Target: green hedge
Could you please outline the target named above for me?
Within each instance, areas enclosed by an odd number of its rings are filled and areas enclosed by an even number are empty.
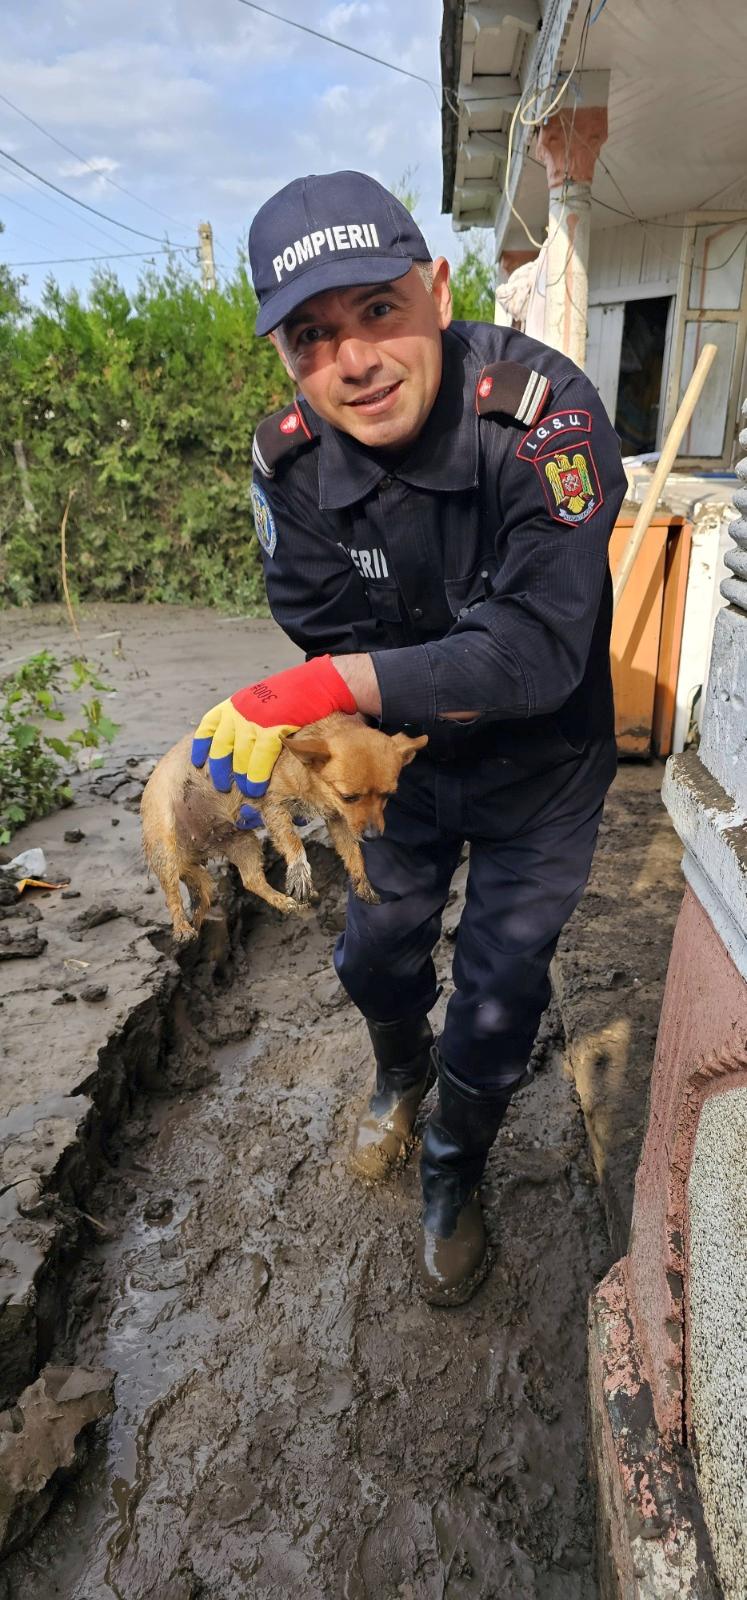
[[[67,529],[68,579],[76,597],[224,605],[236,610],[258,610],[263,604],[263,585],[248,500],[252,435],[260,417],[286,402],[292,390],[269,342],[255,338],[256,300],[243,268],[217,291],[205,294],[178,265],[146,274],[131,298],[112,275],[96,276],[86,301],[49,283],[41,308],[24,312],[13,279],[0,267],[0,598],[14,605],[60,598],[60,524],[70,488],[75,490]],[[23,441],[35,518],[27,513],[13,441]]]
[[[41,307],[23,308],[20,284],[0,265],[0,603],[21,604],[60,599],[60,525],[70,489],[74,490],[67,529],[68,579],[75,597],[210,604],[247,612],[264,609],[264,589],[248,503],[252,436],[259,419],[291,398],[291,386],[269,342],[255,337],[256,299],[243,266],[215,292],[204,293],[185,269],[172,262],[161,275],[150,269],[130,297],[111,273],[94,275],[86,302],[49,281]],[[486,245],[464,249],[453,276],[455,316],[492,320],[493,269]],[[27,511],[13,441],[22,441],[34,516]]]

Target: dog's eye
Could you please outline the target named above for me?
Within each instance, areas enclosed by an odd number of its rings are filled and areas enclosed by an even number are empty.
[[[341,799],[346,803],[350,804],[357,803],[363,797],[359,794],[354,794],[350,795],[341,795]]]

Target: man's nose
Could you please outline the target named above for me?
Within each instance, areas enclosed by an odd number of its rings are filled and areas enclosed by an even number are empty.
[[[346,338],[339,343],[337,351],[337,365],[340,376],[359,383],[368,380],[374,376],[380,365],[377,353],[365,340]]]

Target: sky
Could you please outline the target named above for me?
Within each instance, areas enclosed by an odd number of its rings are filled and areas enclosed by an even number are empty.
[[[199,221],[212,222],[219,270],[231,270],[254,213],[268,196],[297,175],[349,167],[368,171],[389,187],[410,172],[410,187],[418,193],[417,219],[435,253],[458,259],[460,248],[449,217],[441,217],[441,139],[438,91],[247,8],[240,0],[4,0],[0,103],[0,258],[27,278],[26,299],[38,301],[48,274],[85,294],[95,262],[71,258],[107,255],[127,289],[133,287],[148,254],[169,241],[195,247]],[[267,0],[268,7],[439,84],[440,0]],[[9,161],[9,156],[114,220],[105,222],[45,188]]]

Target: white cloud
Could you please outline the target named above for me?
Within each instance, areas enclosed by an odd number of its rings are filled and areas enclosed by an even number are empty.
[[[387,121],[381,120],[376,123],[370,128],[366,137],[366,146],[373,156],[379,156],[386,148],[389,143],[399,139],[399,129],[396,122],[392,120]]]
[[[441,178],[439,109],[427,87],[262,16],[230,0],[206,7],[201,0],[95,0],[4,0],[0,90],[84,158],[96,151],[97,177],[72,159],[60,179],[61,151],[2,105],[3,146],[36,171],[94,203],[109,216],[148,233],[192,242],[198,220],[209,218],[229,264],[257,206],[299,173],[351,167],[374,172],[385,184],[396,182],[406,164],[418,169],[419,219],[434,249],[449,247],[450,221],[439,217]],[[284,0],[278,9],[430,79],[437,79],[441,0],[420,0],[416,8],[397,0],[328,0],[311,17],[307,0]],[[0,185],[35,212],[23,225],[40,240],[49,227],[51,256],[84,254],[86,246],[105,247],[96,222],[115,238],[119,230],[41,191],[17,188],[7,173],[0,174]],[[143,201],[179,221],[179,227],[135,203],[105,181],[112,175]],[[88,267],[69,268],[70,280],[86,289]],[[138,264],[120,263],[124,281],[133,282]],[[138,248],[133,235],[121,235],[121,249]],[[0,197],[0,220],[14,215]]]
[[[328,89],[319,97],[320,103],[326,111],[336,115],[349,113],[351,106],[351,91],[347,85],[334,85]]]
[[[323,19],[320,25],[320,30],[335,34],[341,31],[354,19],[367,17],[370,12],[370,6],[360,0],[348,0],[348,3],[337,4]]]
[[[105,180],[119,170],[120,162],[104,156],[93,156],[88,160],[72,160],[61,164],[58,170],[61,177],[68,179],[82,178],[88,180],[88,187],[96,195],[105,194],[108,186]]]

